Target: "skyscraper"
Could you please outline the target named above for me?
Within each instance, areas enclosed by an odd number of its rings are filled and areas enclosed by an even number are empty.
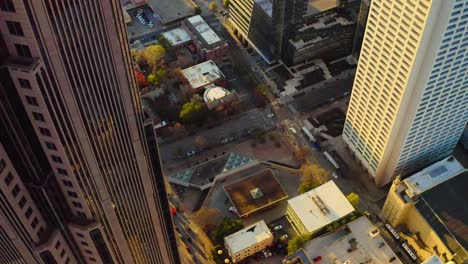
[[[435,0],[395,1],[373,0],[371,4],[367,25],[343,134],[343,139],[380,186],[388,183],[397,175],[405,176],[451,154],[462,132],[468,118],[468,82],[467,78],[468,60],[467,43],[468,2],[461,0]]]
[[[0,0],[0,195],[0,263],[180,263],[179,259],[153,130],[151,124],[143,125],[142,113],[119,0],[64,1],[52,0]]]

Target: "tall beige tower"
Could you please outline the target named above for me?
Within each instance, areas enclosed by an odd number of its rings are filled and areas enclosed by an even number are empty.
[[[401,1],[372,0],[370,9],[364,39],[350,103],[343,133],[344,140],[379,186],[387,184],[397,175],[405,176],[451,154],[459,138],[468,119],[467,41],[468,2],[464,0],[425,0]]]
[[[120,0],[0,0],[0,119],[0,194],[0,263],[180,263],[179,259],[153,132],[151,124],[144,126],[136,82],[133,74]]]

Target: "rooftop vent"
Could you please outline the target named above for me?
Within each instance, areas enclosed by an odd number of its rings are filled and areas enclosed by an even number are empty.
[[[253,199],[257,199],[263,196],[263,194],[259,188],[255,188],[255,189],[250,190],[250,193],[253,198]]]

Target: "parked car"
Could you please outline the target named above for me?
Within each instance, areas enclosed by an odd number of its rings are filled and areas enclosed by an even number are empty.
[[[177,209],[175,207],[171,207],[170,209],[170,213],[173,215],[176,215],[177,213]]]
[[[280,224],[275,226],[274,225],[273,230],[277,231],[282,229],[283,228],[282,225],[280,225]]]
[[[266,116],[270,118],[271,118],[275,115],[272,113],[271,113]]]
[[[269,257],[268,256],[268,254],[266,250],[262,250],[262,253],[265,258]]]
[[[287,235],[289,234],[285,234],[281,236],[280,239],[281,240],[287,240],[289,236]]]
[[[188,157],[192,156],[196,154],[196,151],[195,150],[191,150],[191,151],[186,152],[186,156]]]

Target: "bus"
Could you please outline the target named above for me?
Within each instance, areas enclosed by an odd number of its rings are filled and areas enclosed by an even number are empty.
[[[334,167],[337,171],[341,168],[340,167],[337,163],[331,156],[331,155],[326,151],[323,152],[324,155],[328,160]]]
[[[316,140],[314,136],[312,134],[306,127],[302,127],[301,129],[302,131],[304,136],[308,139],[310,143],[312,143],[316,142]]]

